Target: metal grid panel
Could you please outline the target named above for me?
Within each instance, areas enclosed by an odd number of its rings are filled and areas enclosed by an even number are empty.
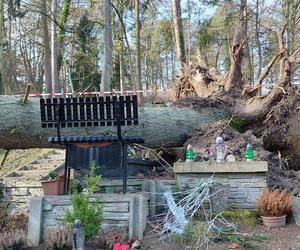
[[[57,126],[57,122],[58,120],[62,128],[67,127],[81,127],[104,126],[117,126],[117,111],[120,118],[121,125],[138,125],[138,111],[137,96],[120,96],[119,98],[115,96],[97,97],[62,98],[41,98],[40,100],[41,120],[43,128],[53,128]]]

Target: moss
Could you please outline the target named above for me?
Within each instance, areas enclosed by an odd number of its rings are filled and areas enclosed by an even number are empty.
[[[236,209],[232,210],[226,210],[223,214],[224,217],[235,222],[240,222],[247,226],[254,226],[257,222],[257,212],[256,210],[242,209]]]
[[[231,127],[237,131],[241,133],[244,133],[247,129],[247,125],[248,127],[249,122],[245,120],[238,116],[234,116],[231,121],[230,124]]]

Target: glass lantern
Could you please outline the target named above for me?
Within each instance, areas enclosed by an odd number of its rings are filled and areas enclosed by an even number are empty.
[[[216,161],[219,162],[224,162],[225,160],[226,152],[225,152],[226,150],[224,141],[222,137],[220,136],[216,138],[216,144],[215,148],[216,154]]]
[[[84,250],[84,243],[85,235],[84,228],[79,219],[76,219],[73,225],[73,241],[72,239],[73,245],[73,250]]]

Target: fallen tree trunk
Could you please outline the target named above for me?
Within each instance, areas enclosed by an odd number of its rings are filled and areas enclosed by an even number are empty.
[[[139,125],[124,127],[123,132],[128,135],[142,135],[145,140],[145,146],[156,148],[157,147],[169,147],[182,145],[191,131],[201,123],[211,123],[226,117],[225,112],[219,109],[213,108],[204,108],[197,112],[189,108],[157,107],[150,107],[148,108],[141,108],[139,112]],[[48,136],[56,136],[56,129],[45,129],[41,127],[40,114],[39,99],[33,98],[24,104],[19,98],[11,96],[0,96],[0,148],[11,149],[42,148],[55,147],[47,142]],[[62,135],[107,135],[116,133],[116,127],[96,127],[88,128],[62,128]]]

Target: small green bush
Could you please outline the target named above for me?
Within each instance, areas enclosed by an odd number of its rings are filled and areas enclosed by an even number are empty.
[[[85,177],[85,179],[87,187],[87,191],[90,193],[96,193],[94,192],[98,191],[101,180],[101,176],[97,175],[96,172],[97,169],[96,164],[95,162],[92,162],[90,166],[90,168],[89,172]]]
[[[101,205],[99,205],[99,200],[95,201],[92,205],[89,204],[89,200],[91,196],[98,188],[100,184],[101,177],[96,175],[96,167],[95,163],[91,164],[89,174],[86,175],[85,178],[87,185],[86,191],[80,192],[75,191],[72,195],[71,199],[72,203],[73,211],[67,210],[65,216],[64,221],[71,225],[73,224],[76,219],[80,219],[85,231],[85,239],[88,240],[97,234],[100,227],[103,219],[102,215],[103,211]]]

